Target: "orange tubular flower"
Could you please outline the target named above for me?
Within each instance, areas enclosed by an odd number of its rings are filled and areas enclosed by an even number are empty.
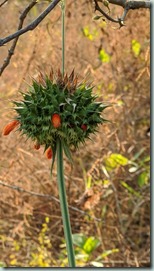
[[[47,159],[51,159],[53,154],[52,151],[51,147],[49,147],[46,151],[46,155]]]
[[[39,143],[35,143],[37,144],[34,144],[34,148],[37,150],[41,149],[40,148],[40,144]]]
[[[82,124],[81,127],[82,130],[86,131],[87,129],[87,125],[86,124]]]
[[[20,123],[18,120],[13,120],[13,121],[9,123],[4,127],[3,131],[3,135],[5,136],[10,134],[10,132],[14,130]]]
[[[55,113],[52,115],[51,121],[54,128],[59,128],[61,125],[61,119],[59,114]]]

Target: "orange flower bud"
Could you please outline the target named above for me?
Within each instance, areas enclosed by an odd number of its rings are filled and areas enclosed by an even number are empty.
[[[3,134],[4,136],[9,135],[11,131],[15,129],[20,123],[18,120],[15,120],[11,122],[5,126],[3,130]]]
[[[87,125],[86,124],[82,124],[81,127],[82,130],[86,131],[87,129]]]
[[[40,144],[39,143],[35,143],[37,144],[34,144],[34,148],[37,150],[41,149],[40,148]]]
[[[61,119],[59,114],[54,113],[52,116],[51,121],[54,128],[59,128],[61,125]]]
[[[46,155],[47,159],[51,159],[52,157],[52,150],[50,146],[46,151]]]

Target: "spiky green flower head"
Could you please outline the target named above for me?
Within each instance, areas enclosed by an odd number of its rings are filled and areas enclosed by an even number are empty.
[[[62,141],[65,153],[68,157],[70,147],[74,146],[76,149],[79,145],[79,143],[84,143],[86,138],[90,138],[90,134],[96,133],[99,124],[102,124],[105,120],[101,115],[102,111],[108,106],[96,101],[96,96],[92,95],[93,86],[88,86],[84,83],[77,83],[77,76],[74,76],[74,70],[68,77],[66,73],[63,77],[59,70],[56,76],[55,76],[52,70],[48,76],[41,73],[39,75],[38,80],[33,80],[32,84],[27,93],[22,93],[23,99],[22,101],[15,101],[16,119],[20,124],[19,129],[21,133],[34,141],[39,145],[44,145],[46,151],[50,146],[53,151],[56,150],[56,142],[58,137]]]

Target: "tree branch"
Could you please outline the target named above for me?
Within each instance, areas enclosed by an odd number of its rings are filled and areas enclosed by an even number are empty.
[[[4,0],[1,4],[0,2],[0,7],[1,7],[9,0]]]
[[[150,10],[150,1],[148,0],[143,1],[141,0],[142,1],[136,0],[130,0],[126,2],[125,7],[125,8],[130,9],[134,9],[145,8],[149,8]]]
[[[0,180],[0,185],[4,187],[5,187],[15,190],[19,192],[24,192],[33,196],[35,196],[45,198],[51,199],[59,203],[60,203],[60,200],[53,196],[47,194],[43,194],[34,192],[27,190],[15,185],[10,185],[5,183],[1,181]],[[70,205],[68,205],[69,208],[80,213],[84,215],[86,215],[91,218],[97,221],[102,221],[101,219],[92,217],[86,212]]]
[[[150,1],[148,0],[143,1],[141,0],[131,0],[125,1],[127,0],[106,0],[111,4],[118,5],[124,8],[124,12],[123,12],[122,16],[116,19],[113,18],[106,13],[98,4],[98,2],[103,2],[103,0],[94,0],[95,6],[95,10],[99,11],[104,17],[113,22],[118,23],[120,27],[124,26],[124,21],[129,10],[132,9],[146,8],[150,8]]]
[[[131,9],[146,8],[150,8],[150,0],[127,0],[129,1],[125,0],[108,0],[109,3],[114,5],[118,5],[124,8],[127,6],[125,5],[131,5],[134,7]],[[98,0],[98,2],[103,2],[102,0]]]
[[[1,76],[6,67],[9,65],[11,58],[13,55],[18,41],[19,37],[18,35],[14,40],[13,43],[8,52],[8,56],[7,57],[4,61],[3,65],[0,68],[0,76]],[[37,0],[33,0],[25,9],[22,13],[19,18],[20,21],[18,26],[18,30],[20,30],[22,28],[23,24],[24,21],[28,13],[37,2]]]
[[[101,9],[97,2],[97,0],[94,0],[95,4],[95,12],[96,10],[99,11],[102,15],[103,13],[103,16],[107,18],[109,20],[116,23],[119,23],[119,20],[117,19],[115,19],[111,17],[105,12]]]
[[[8,36],[4,38],[0,39],[0,46],[2,46],[12,40],[22,35],[23,34],[36,28],[40,23],[55,7],[60,1],[61,0],[53,0],[51,4],[38,16],[35,20],[24,28],[23,28]]]

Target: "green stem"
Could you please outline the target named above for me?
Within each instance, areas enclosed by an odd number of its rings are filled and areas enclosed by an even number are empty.
[[[60,201],[60,203],[62,215],[64,229],[64,233],[66,242],[66,250],[67,248],[69,266],[71,267],[75,267],[75,258],[73,246],[71,229],[69,215],[67,202],[66,193],[64,176],[63,167],[63,152],[62,143],[60,139],[57,139],[57,169],[58,185]]]
[[[58,187],[59,191],[60,203],[62,215],[64,229],[64,233],[66,242],[66,250],[67,248],[69,266],[71,267],[75,267],[75,258],[73,246],[71,228],[69,215],[67,201],[66,193],[64,176],[63,167],[63,149],[61,140],[58,137],[57,142],[57,169]],[[62,74],[64,77],[65,57],[65,0],[61,0],[62,20]]]
[[[64,73],[65,67],[64,69],[65,65],[65,0],[62,0],[61,4],[62,16],[62,74],[64,77]]]

